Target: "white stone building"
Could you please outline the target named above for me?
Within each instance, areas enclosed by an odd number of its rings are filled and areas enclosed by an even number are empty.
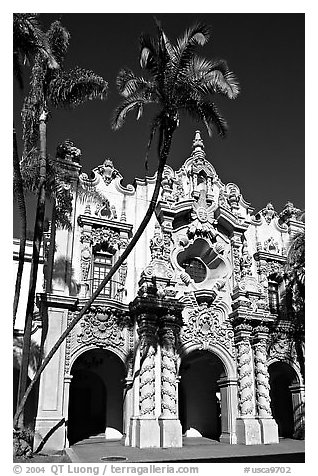
[[[206,156],[200,133],[196,131],[191,155],[177,172],[166,166],[156,213],[134,250],[82,320],[74,328],[45,371],[41,379],[35,427],[38,444],[45,438],[47,448],[61,449],[91,435],[104,434],[106,438],[123,438],[124,444],[139,447],[181,447],[182,436],[203,436],[231,444],[262,444],[279,442],[279,436],[293,437],[303,418],[304,387],[292,337],[292,328],[288,308],[284,303],[285,292],[283,270],[291,237],[304,228],[300,212],[289,202],[279,215],[270,203],[257,213],[243,198],[236,183],[223,184]],[[67,151],[59,158],[61,165],[72,174],[77,192],[73,193],[72,231],[56,230],[53,222],[50,235],[46,235],[44,246],[46,258],[45,291],[37,295],[40,314],[48,318],[46,352],[50,349],[122,252],[144,216],[154,187],[155,177],[136,179],[134,185],[122,186],[122,176],[109,159],[94,170],[91,178],[81,172],[81,167]]]

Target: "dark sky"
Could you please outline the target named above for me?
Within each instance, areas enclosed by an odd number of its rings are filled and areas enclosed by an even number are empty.
[[[209,138],[203,126],[185,117],[175,135],[168,163],[175,169],[179,168],[190,153],[195,130],[199,128],[202,132],[208,160],[213,164],[223,183],[234,182],[239,186],[244,197],[257,211],[271,201],[279,213],[288,199],[300,208],[304,208],[304,129],[305,125],[304,112],[304,61],[304,14],[181,14],[157,14],[167,35],[173,40],[182,34],[185,29],[198,20],[211,26],[211,39],[205,47],[198,50],[199,54],[209,58],[225,58],[241,84],[241,94],[234,102],[221,97],[215,100],[230,126],[228,137],[224,140],[216,136]],[[70,68],[76,65],[90,69],[104,77],[109,82],[109,97],[105,102],[94,101],[72,110],[55,110],[48,124],[48,152],[54,156],[57,144],[67,138],[71,138],[81,150],[83,171],[88,172],[109,157],[124,177],[124,183],[131,183],[135,176],[141,177],[145,175],[144,160],[152,109],[137,122],[133,112],[120,131],[111,131],[110,120],[113,111],[120,99],[115,86],[116,76],[121,67],[128,66],[136,73],[141,74],[138,61],[139,37],[141,32],[155,33],[152,14],[42,14],[40,18],[45,30],[54,19],[60,19],[72,35],[66,64]],[[15,87],[15,121],[19,120],[22,95]],[[150,173],[156,168],[156,152],[154,147],[150,162]]]

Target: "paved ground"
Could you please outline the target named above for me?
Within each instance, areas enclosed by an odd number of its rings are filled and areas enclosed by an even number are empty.
[[[101,437],[94,437],[79,442],[66,450],[71,462],[82,463],[97,463],[102,462],[101,458],[109,458],[108,461],[116,461],[120,463],[128,463],[145,462],[149,463],[162,462],[180,462],[184,461],[191,462],[254,462],[265,463],[269,462],[273,463],[304,462],[304,441],[288,439],[280,439],[280,444],[258,445],[233,445],[225,444],[205,438],[184,438],[182,448],[175,449],[171,448],[167,449],[142,449],[127,447],[124,446],[122,440],[106,440]]]

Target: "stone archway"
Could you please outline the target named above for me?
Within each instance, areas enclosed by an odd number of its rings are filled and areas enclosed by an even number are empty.
[[[270,386],[271,408],[273,417],[276,421],[278,426],[279,437],[288,438],[292,438],[299,424],[297,420],[297,415],[302,412],[295,406],[296,400],[293,395],[293,388],[299,388],[299,379],[294,369],[287,362],[279,361],[275,361],[269,365],[268,369],[270,377]]]
[[[70,445],[82,440],[93,436],[102,435],[108,438],[114,438],[121,439],[123,431],[123,395],[125,372],[125,366],[119,357],[114,353],[110,351],[101,349],[92,349],[81,354],[75,361],[71,370],[72,379],[70,385],[68,419],[68,439]]]
[[[204,350],[193,350],[182,359],[179,371],[180,380],[179,387],[179,416],[181,423],[184,436],[201,436],[216,440],[219,440],[222,432],[221,423],[221,395],[218,380],[225,375],[225,367],[220,358],[214,353]]]

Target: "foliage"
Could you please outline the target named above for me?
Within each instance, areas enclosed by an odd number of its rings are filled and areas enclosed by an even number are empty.
[[[202,24],[197,24],[188,29],[173,46],[157,21],[157,38],[153,38],[148,35],[142,35],[140,39],[140,67],[148,72],[149,79],[137,76],[129,68],[123,68],[119,73],[117,79],[118,92],[125,98],[115,112],[112,123],[114,129],[120,129],[129,111],[136,110],[137,121],[141,118],[145,104],[154,104],[160,107],[152,122],[148,147],[148,151],[157,130],[159,134],[159,153],[160,153],[168,124],[172,121],[175,127],[179,127],[181,114],[186,113],[197,120],[203,122],[209,134],[215,129],[219,135],[224,136],[227,130],[227,124],[212,100],[217,92],[231,99],[236,98],[239,93],[238,83],[234,75],[229,69],[225,60],[208,60],[195,54],[196,46],[204,46],[209,40],[209,28]]]
[[[23,339],[22,337],[14,336],[13,343],[13,357],[14,365],[18,368],[20,368],[22,357]],[[40,359],[40,348],[38,344],[32,340],[31,343],[29,366],[34,372],[37,370]]]
[[[22,64],[30,63],[36,55],[40,53],[43,57],[47,59],[50,68],[54,68],[59,67],[53,54],[46,35],[42,30],[38,18],[40,14],[28,13],[13,13],[13,67],[15,76],[21,88],[23,88],[23,77],[21,65]]]
[[[107,95],[108,84],[102,77],[95,74],[94,72],[77,67],[69,71],[64,70],[64,60],[69,45],[70,35],[67,30],[63,27],[59,21],[54,21],[46,34],[46,39],[55,57],[58,61],[59,69],[51,69],[48,63],[41,54],[36,55],[35,61],[31,74],[30,91],[24,102],[22,113],[24,148],[24,155],[30,151],[36,145],[39,135],[39,123],[40,115],[44,109],[48,110],[50,106],[57,107],[75,107],[83,103],[88,100],[97,99],[105,99]]]

